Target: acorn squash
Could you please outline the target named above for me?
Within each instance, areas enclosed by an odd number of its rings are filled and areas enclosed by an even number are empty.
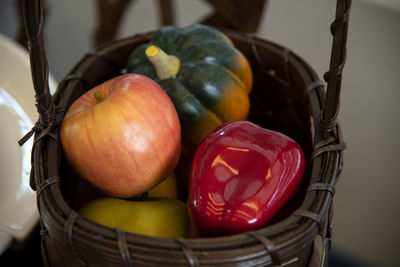
[[[154,80],[163,88],[173,101],[181,123],[183,147],[192,150],[196,148],[207,134],[223,123],[246,119],[249,111],[250,103],[248,96],[252,88],[253,78],[250,64],[243,54],[237,49],[225,34],[209,26],[196,24],[183,28],[168,26],[162,27],[154,33],[150,43],[142,45],[134,50],[128,59],[127,66],[127,72],[143,74]]]

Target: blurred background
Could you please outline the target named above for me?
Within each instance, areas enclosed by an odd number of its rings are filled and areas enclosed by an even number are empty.
[[[399,250],[400,231],[397,227],[400,211],[398,204],[400,162],[398,158],[400,147],[400,126],[399,113],[400,87],[398,82],[400,55],[400,0],[353,0],[349,28],[347,62],[344,69],[342,88],[340,119],[343,130],[344,139],[348,147],[345,153],[343,174],[337,186],[337,191],[334,201],[335,207],[332,266],[398,266],[397,258]],[[264,8],[256,35],[283,45],[299,55],[309,63],[321,77],[328,69],[330,57],[331,41],[329,27],[334,18],[336,1],[332,0],[270,0],[268,5]],[[98,21],[95,1],[64,0],[48,0],[44,35],[47,56],[51,72],[57,81],[61,80],[79,59],[94,46],[94,32]],[[137,0],[128,5],[121,20],[116,37],[123,37],[156,29],[160,26],[158,0]],[[185,26],[199,21],[209,14],[214,8],[205,1],[199,0],[174,0],[175,25]],[[21,26],[15,0],[0,0],[0,33],[16,40]]]

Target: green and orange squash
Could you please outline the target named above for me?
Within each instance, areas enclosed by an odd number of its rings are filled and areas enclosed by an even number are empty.
[[[207,134],[223,123],[246,119],[250,107],[249,94],[252,88],[253,78],[250,64],[243,54],[237,49],[226,35],[214,28],[203,25],[196,24],[183,28],[172,26],[164,26],[154,33],[150,42],[135,49],[130,56],[127,63],[127,71],[145,75],[157,82],[171,98],[174,104],[181,122],[183,147],[189,150],[193,150],[198,146]]]

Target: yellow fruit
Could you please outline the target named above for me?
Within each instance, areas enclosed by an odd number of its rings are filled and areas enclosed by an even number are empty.
[[[177,198],[178,189],[178,185],[177,178],[175,174],[176,173],[171,173],[164,181],[155,187],[153,189],[149,190],[148,195],[150,197],[171,198]]]
[[[188,212],[186,204],[179,200],[170,198],[156,198],[143,201],[132,201],[115,198],[100,198],[87,203],[78,213],[83,217],[93,221],[99,224],[113,228],[118,228],[129,232],[163,238],[184,238],[188,237],[189,221]]]

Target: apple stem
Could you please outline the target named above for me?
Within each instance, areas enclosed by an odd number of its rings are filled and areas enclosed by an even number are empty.
[[[95,93],[94,91],[94,96],[97,101],[99,102],[97,103],[101,103],[104,99],[104,98],[101,93],[102,92],[97,91]]]
[[[160,80],[163,80],[171,78],[175,78],[180,68],[180,60],[175,56],[166,54],[165,52],[158,47],[154,45],[150,45],[145,51],[145,53],[148,59],[153,65],[156,71],[157,75]]]

